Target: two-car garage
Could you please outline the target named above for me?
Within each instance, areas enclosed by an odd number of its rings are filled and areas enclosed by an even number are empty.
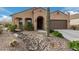
[[[60,11],[56,11],[52,13],[51,12],[50,21],[49,26],[50,24],[50,29],[68,29],[70,25],[70,19],[69,21],[70,17],[69,19],[69,13],[66,14]]]
[[[51,20],[50,23],[50,29],[67,29],[67,20]]]

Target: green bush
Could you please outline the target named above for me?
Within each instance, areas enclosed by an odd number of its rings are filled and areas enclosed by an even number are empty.
[[[55,31],[50,29],[50,33],[54,32]]]
[[[14,32],[17,26],[13,24],[9,24],[8,26],[8,30],[11,30],[9,31]]]
[[[8,23],[3,26],[7,27],[11,24]]]
[[[52,36],[53,34],[54,36],[63,38],[63,35],[57,31],[52,32]]]
[[[15,47],[20,44],[15,40],[14,40],[10,42],[10,46],[13,47]]]
[[[2,29],[1,25],[0,27],[0,34],[1,34],[3,30]]]
[[[24,30],[27,30],[27,24],[24,25]]]
[[[76,30],[76,26],[71,26],[71,29]]]
[[[70,42],[70,46],[69,44],[70,48],[71,48],[76,51],[79,51],[79,41],[74,41]]]
[[[26,25],[25,23],[24,29],[30,31],[34,30],[32,23],[27,23]]]

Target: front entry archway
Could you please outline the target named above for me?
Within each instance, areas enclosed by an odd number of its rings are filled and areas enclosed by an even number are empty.
[[[43,23],[43,19],[45,19],[41,16],[37,17],[37,30],[43,30],[43,26],[44,28]]]

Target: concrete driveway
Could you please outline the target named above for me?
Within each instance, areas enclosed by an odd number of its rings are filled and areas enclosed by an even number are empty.
[[[58,31],[63,34],[64,38],[65,38],[71,41],[75,40],[79,40],[79,31],[77,30],[69,30],[65,29],[67,30],[56,30],[54,31]]]

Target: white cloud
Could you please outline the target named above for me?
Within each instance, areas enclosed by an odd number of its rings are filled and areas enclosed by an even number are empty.
[[[9,18],[9,16],[3,15],[2,18],[4,19]]]
[[[60,11],[68,12],[72,15],[73,14],[79,14],[79,7],[65,7]]]
[[[79,12],[75,11],[67,11],[71,14],[69,15],[78,14],[79,14]]]
[[[66,11],[79,11],[79,7],[65,7],[61,10]]]
[[[8,21],[6,22],[11,21],[12,21],[12,18],[10,16],[2,15],[2,18],[1,16],[0,21]]]
[[[0,7],[0,21],[3,21],[3,19],[6,19],[7,21],[11,19],[11,17],[9,16],[4,15],[7,13],[7,14],[11,14],[11,12],[6,9],[2,7]],[[3,13],[2,14],[2,12],[3,12]]]

